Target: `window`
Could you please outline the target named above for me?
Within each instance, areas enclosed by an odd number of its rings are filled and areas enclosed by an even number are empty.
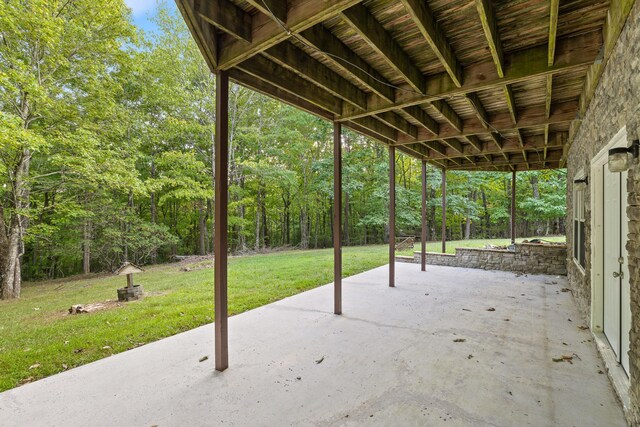
[[[585,202],[584,197],[585,185],[576,183],[573,188],[573,257],[577,264],[578,264],[584,269],[586,264],[585,255],[586,255],[585,242]],[[578,174],[576,178],[583,178],[583,174]]]

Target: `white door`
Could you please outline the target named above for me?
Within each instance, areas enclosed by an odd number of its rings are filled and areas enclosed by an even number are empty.
[[[627,253],[625,246],[627,233],[626,196],[626,181],[627,173],[610,173],[605,164],[603,174],[603,225],[604,247],[603,253],[604,293],[604,322],[603,326],[604,332],[618,360],[623,366],[629,373],[628,360],[630,321],[631,316],[629,296],[630,292]]]

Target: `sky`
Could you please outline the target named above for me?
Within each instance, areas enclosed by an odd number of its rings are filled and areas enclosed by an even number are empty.
[[[125,0],[126,3],[132,10],[133,23],[146,32],[151,32],[157,27],[151,20],[155,14],[157,8],[158,0]],[[175,8],[175,1],[165,1],[168,8]]]

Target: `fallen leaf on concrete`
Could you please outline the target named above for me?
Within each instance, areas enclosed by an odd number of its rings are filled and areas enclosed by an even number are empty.
[[[562,287],[561,292],[571,292],[571,289],[569,288],[563,288]]]
[[[470,353],[467,357],[468,359],[472,359],[474,356],[471,354]]]
[[[39,368],[41,365],[38,363],[35,364],[30,366],[29,369],[30,370]]]
[[[456,338],[458,339],[454,339],[453,342],[457,343],[464,342],[467,340],[463,338]]]
[[[496,311],[496,309],[492,307],[489,308],[485,311],[489,311],[491,312]]]
[[[203,362],[207,360],[208,360],[208,356],[204,356],[200,358],[199,361],[199,362]]]
[[[301,380],[301,377],[299,376],[295,378],[298,380]]]
[[[464,308],[461,310],[466,311],[467,311],[471,312],[472,310]]]
[[[581,325],[577,327],[581,330],[587,330],[590,328],[587,326]]]
[[[604,374],[604,371],[600,370],[599,369],[598,374]]]
[[[323,362],[325,357],[326,356],[322,356],[322,357],[314,362],[317,364],[319,364]]]
[[[573,364],[572,360],[575,357],[579,359],[579,357],[575,353],[572,355],[562,355],[559,357],[553,358],[551,359],[555,362],[563,362],[565,361],[571,364]]]

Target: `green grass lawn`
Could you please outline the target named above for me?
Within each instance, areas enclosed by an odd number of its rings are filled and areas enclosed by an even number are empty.
[[[32,381],[208,323],[213,320],[213,276],[211,268],[195,269],[184,273],[177,264],[150,267],[143,273],[135,276],[136,283],[143,285],[147,295],[144,300],[122,304],[112,303],[111,308],[87,314],[66,315],[72,305],[111,301],[116,297],[116,289],[124,285],[125,277],[99,276],[25,284],[19,301],[0,301],[0,391],[16,387],[22,383]],[[280,252],[269,254],[231,258],[229,262],[229,313],[233,315],[330,282],[333,274],[332,249]],[[349,247],[343,249],[343,276],[356,274],[387,263],[388,248],[381,246]],[[448,250],[452,252],[455,246],[482,247],[486,244],[506,244],[508,239],[448,242]],[[439,243],[429,243],[428,250],[439,250]],[[405,250],[402,254],[411,254],[413,250]]]

